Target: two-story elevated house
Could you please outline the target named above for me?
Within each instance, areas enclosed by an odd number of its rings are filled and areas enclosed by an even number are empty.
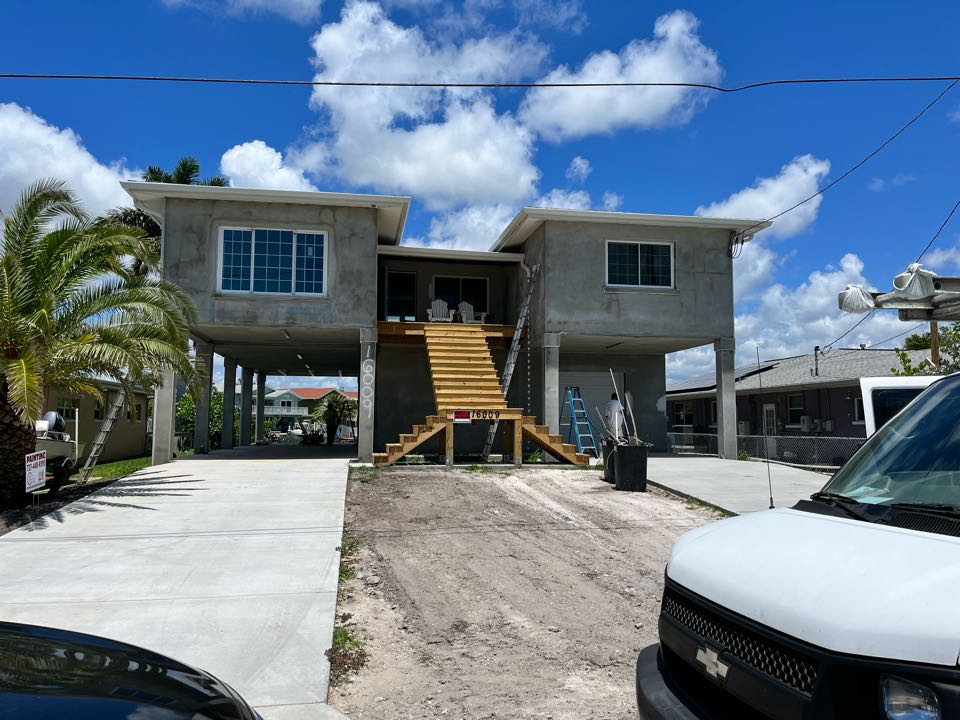
[[[536,208],[524,208],[485,252],[404,246],[401,242],[410,200],[405,197],[125,182],[124,189],[162,225],[162,273],[184,290],[198,307],[199,319],[191,329],[201,359],[211,366],[214,351],[225,357],[225,383],[230,386],[240,368],[242,395],[252,399],[254,378],[262,390],[267,375],[356,375],[359,384],[358,453],[361,460],[389,463],[412,451],[445,455],[480,453],[486,442],[490,417],[501,422],[496,448],[519,460],[526,442],[563,461],[584,462],[562,435],[566,386],[580,386],[592,418],[616,387],[630,403],[640,437],[666,450],[665,354],[710,343],[716,349],[718,417],[721,456],[736,457],[732,249],[766,224],[751,220]],[[172,444],[172,380],[157,392],[154,462],[168,461]],[[502,375],[521,310],[530,294],[529,312],[507,397],[501,391]],[[198,407],[198,452],[205,451],[209,407]],[[232,422],[232,398],[226,398],[224,423]],[[249,414],[250,402],[241,402],[241,411]],[[254,407],[262,421],[263,401]]]

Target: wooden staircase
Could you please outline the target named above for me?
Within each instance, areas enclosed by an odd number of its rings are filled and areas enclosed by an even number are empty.
[[[452,441],[455,411],[488,411],[496,414],[496,419],[520,424],[523,436],[538,444],[543,450],[562,462],[586,465],[589,461],[589,455],[577,453],[575,446],[563,442],[561,436],[549,433],[547,426],[536,424],[536,418],[522,415],[522,410],[508,408],[492,357],[483,325],[454,323],[428,323],[423,326],[437,413],[426,418],[425,424],[414,426],[411,433],[401,435],[398,443],[388,443],[384,453],[373,453],[374,465],[380,466],[392,464],[438,433],[444,433],[443,445],[448,463],[452,463]],[[514,463],[520,464],[519,450],[514,449]],[[518,434],[515,449],[520,447]]]

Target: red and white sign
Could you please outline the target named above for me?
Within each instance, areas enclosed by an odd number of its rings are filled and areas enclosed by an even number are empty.
[[[454,423],[471,423],[471,411],[467,410],[454,410]]]
[[[42,488],[46,481],[46,464],[47,454],[45,450],[25,455],[25,488],[26,492],[30,492]]]

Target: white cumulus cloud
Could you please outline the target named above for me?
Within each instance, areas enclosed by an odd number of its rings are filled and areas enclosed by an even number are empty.
[[[530,90],[522,105],[520,114],[525,123],[545,137],[556,141],[631,128],[646,129],[687,122],[707,101],[706,91],[677,87],[539,88]],[[716,53],[701,42],[698,33],[699,20],[687,11],[676,11],[657,18],[652,39],[632,41],[617,53],[607,50],[590,55],[577,70],[562,65],[542,78],[542,82],[561,83],[618,82],[652,82],[663,81],[716,83],[721,79],[722,71]]]
[[[608,191],[603,194],[602,199],[602,206],[604,210],[611,211],[615,211],[620,209],[624,200],[623,196],[617,193]]]
[[[319,17],[324,0],[162,0],[166,6],[175,8],[188,7],[199,9],[211,13],[223,13],[231,15],[241,15],[247,13],[272,13],[298,23],[307,23]]]
[[[328,135],[301,148],[302,157],[322,157],[324,167],[307,166],[313,172],[332,171],[352,185],[370,187],[379,191],[410,193],[437,211],[464,203],[493,204],[515,202],[534,195],[539,172],[533,163],[533,135],[509,113],[498,113],[490,94],[459,90],[395,88],[316,88],[312,95],[312,105],[329,116]],[[339,21],[325,25],[312,39],[318,80],[396,80],[400,81],[499,80],[520,76],[540,66],[546,50],[540,43],[516,32],[467,40],[459,44],[437,44],[416,27],[402,27],[388,18],[379,4],[358,1],[347,3]]]
[[[223,154],[221,160],[221,172],[229,177],[233,186],[238,187],[292,190],[314,190],[318,189],[304,176],[303,171],[286,163],[281,153],[259,139],[234,146]]]
[[[589,209],[591,206],[591,200],[590,196],[586,191],[580,190],[567,190],[555,188],[542,195],[534,201],[533,206],[537,207],[563,209]]]
[[[584,182],[590,174],[592,170],[589,160],[581,156],[575,156],[572,160],[565,173],[566,179],[576,182]]]
[[[0,103],[0,210],[10,210],[26,185],[42,178],[57,178],[67,181],[83,202],[86,210],[92,214],[98,214],[115,206],[132,204],[130,199],[118,182],[124,179],[139,178],[141,171],[127,168],[122,160],[109,164],[100,163],[86,148],[79,135],[69,128],[60,128],[50,123],[30,110],[15,103]]]
[[[443,213],[431,220],[430,228],[426,237],[408,238],[404,240],[404,245],[440,247],[470,250],[488,250],[516,213],[516,207],[504,204],[482,206],[477,205]]]

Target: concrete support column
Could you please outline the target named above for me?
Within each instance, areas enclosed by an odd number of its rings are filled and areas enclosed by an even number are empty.
[[[258,369],[257,374],[256,416],[255,425],[255,438],[257,443],[263,442],[265,438],[265,422],[264,414],[265,402],[266,372]]]
[[[176,378],[173,370],[163,371],[161,378],[161,384],[155,389],[154,398],[152,452],[152,464],[157,465],[172,462],[176,448],[175,437]]]
[[[251,434],[250,430],[251,420],[251,414],[253,398],[253,369],[243,366],[241,376],[241,398],[239,444],[243,447],[251,445]]]
[[[560,333],[544,333],[543,340],[543,388],[544,408],[543,412],[544,422],[548,427],[551,434],[559,434],[560,420],[560,397],[559,378],[560,356]]]
[[[213,364],[213,345],[203,343],[195,343],[196,357],[200,370],[203,375],[203,382],[200,396],[196,405],[196,412],[194,436],[194,448],[195,454],[207,454],[209,450],[209,438],[211,387]]]
[[[736,460],[737,456],[737,426],[735,376],[734,364],[735,360],[735,343],[733,338],[720,338],[715,341],[717,409],[718,452],[719,458]]]
[[[231,449],[233,445],[234,419],[236,396],[235,392],[237,363],[235,359],[224,357],[224,376],[223,385],[224,389],[221,449]]]
[[[363,462],[372,462],[373,449],[375,410],[375,393],[377,342],[377,328],[360,328],[360,341],[361,359],[358,392],[358,459]]]

